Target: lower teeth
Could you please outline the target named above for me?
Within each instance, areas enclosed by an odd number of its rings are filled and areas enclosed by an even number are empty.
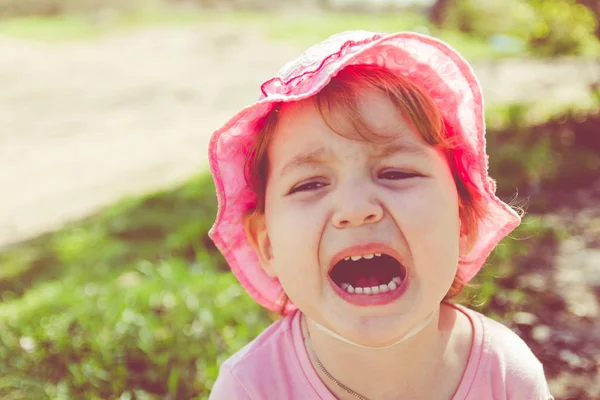
[[[351,285],[347,283],[343,283],[340,285],[342,289],[349,293],[354,294],[354,293],[359,294],[371,295],[375,294],[388,292],[396,290],[402,281],[401,277],[395,277],[387,284],[383,284],[378,286],[368,287],[359,287],[355,288]]]

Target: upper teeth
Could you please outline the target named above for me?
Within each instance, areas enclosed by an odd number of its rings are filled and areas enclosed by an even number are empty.
[[[349,260],[356,261],[362,259],[362,258],[367,259],[371,259],[375,256],[379,257],[380,255],[381,257],[381,253],[368,253],[370,254],[357,255],[345,257],[344,260]]]

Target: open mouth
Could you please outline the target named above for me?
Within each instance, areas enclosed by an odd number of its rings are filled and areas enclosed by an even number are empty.
[[[380,253],[372,253],[347,257],[334,265],[329,274],[333,282],[344,291],[351,294],[358,294],[373,295],[395,291],[400,285],[406,277],[406,270],[404,266],[392,256]]]

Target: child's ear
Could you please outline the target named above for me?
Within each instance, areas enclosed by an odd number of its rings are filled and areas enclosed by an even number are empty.
[[[244,220],[245,230],[248,241],[255,251],[262,266],[265,271],[269,276],[276,277],[274,269],[273,257],[271,243],[268,235],[264,213],[253,212],[245,215]]]

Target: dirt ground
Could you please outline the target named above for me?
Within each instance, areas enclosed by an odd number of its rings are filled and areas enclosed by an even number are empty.
[[[80,218],[123,197],[174,185],[206,167],[207,147],[210,134],[238,109],[257,98],[259,84],[302,50],[295,45],[271,41],[259,32],[231,26],[221,26],[209,29],[189,28],[152,29],[63,44],[47,44],[0,38],[0,248],[59,227],[68,221]],[[600,66],[596,63],[567,59],[548,62],[528,60],[509,60],[476,64],[474,68],[482,84],[487,103],[532,102],[551,99],[567,102],[578,99],[591,82],[600,82]],[[600,260],[600,252],[576,241],[565,244],[567,256],[556,271],[562,292],[573,294],[571,313],[597,322],[600,312],[593,290],[600,286],[596,260]],[[559,391],[578,379],[576,374],[560,376],[552,385]],[[574,263],[590,270],[588,275],[573,275]],[[600,325],[594,322],[582,338],[594,336]],[[595,276],[599,283],[589,286],[589,276]],[[578,387],[596,384],[586,378]],[[573,360],[572,353],[561,353],[564,359]],[[590,298],[581,301],[576,297],[587,294]],[[587,249],[595,253],[582,256]],[[581,291],[582,285],[591,289]]]
[[[151,30],[62,45],[37,43],[0,39],[0,188],[0,247],[57,227],[66,221],[78,218],[122,197],[171,185],[184,179],[205,166],[209,135],[236,110],[257,97],[255,86],[292,54],[288,46],[269,45],[253,32],[235,32],[224,27],[220,30],[205,31],[189,29]]]

